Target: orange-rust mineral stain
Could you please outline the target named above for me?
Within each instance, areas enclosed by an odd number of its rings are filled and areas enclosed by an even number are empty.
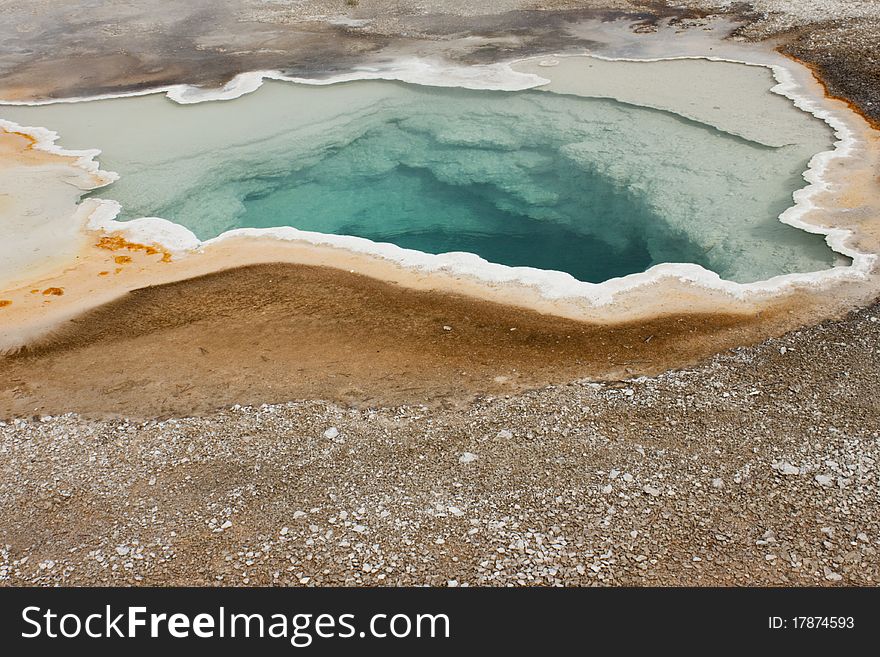
[[[105,236],[100,239],[96,246],[107,250],[114,251],[125,249],[131,251],[142,251],[147,255],[155,255],[161,253],[165,256],[169,254],[160,247],[131,242],[118,235]]]
[[[43,290],[42,294],[48,296],[63,296],[64,292],[63,288],[55,287],[50,287]]]
[[[129,242],[122,237],[117,235],[112,236],[105,236],[100,239],[96,246],[105,249],[113,251],[122,249],[137,250],[146,248],[145,245]]]
[[[25,139],[29,142],[27,149],[31,149],[37,144],[37,140],[34,136],[24,132],[9,130],[3,130],[3,132],[10,134],[19,136]]]
[[[38,289],[33,289],[29,292],[32,294],[37,294],[41,291]]]
[[[105,276],[109,275],[109,271],[102,271],[97,274],[100,276]]]
[[[10,300],[4,299],[0,299],[0,308],[6,307],[14,303]]]
[[[123,255],[113,257],[116,264],[127,264],[132,262],[132,258],[129,256]]]

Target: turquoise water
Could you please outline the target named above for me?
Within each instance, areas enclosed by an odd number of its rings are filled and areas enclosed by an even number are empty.
[[[641,271],[661,262],[694,262],[733,280],[747,282],[785,273],[825,269],[835,260],[822,238],[779,223],[778,215],[792,203],[791,193],[805,184],[801,176],[812,154],[830,148],[831,136],[825,125],[793,109],[793,120],[803,121],[803,141],[775,149],[666,112],[617,102],[536,91],[510,93],[440,89],[385,82],[359,82],[317,88],[270,82],[257,92],[233,101],[180,106],[156,96],[34,108],[2,108],[0,116],[29,125],[45,125],[60,132],[62,145],[71,148],[99,147],[102,167],[121,173],[120,181],[94,194],[123,203],[123,219],[156,215],[181,223],[205,240],[233,228],[289,226],[311,231],[358,236],[432,253],[467,250],[496,263],[567,271],[580,280],[594,282]]]
[[[379,126],[341,149],[333,149],[312,166],[284,175],[249,179],[250,191],[241,195],[240,225],[266,228],[289,222],[301,229],[359,236],[431,253],[462,251],[476,253],[495,263],[566,271],[583,281],[598,281],[643,270],[652,264],[659,247],[670,260],[688,260],[698,251],[685,237],[663,229],[663,223],[639,197],[614,187],[606,178],[576,168],[558,166],[555,152],[547,148],[520,149],[515,167],[501,161],[511,158],[508,151],[485,148],[477,150],[440,143],[429,136],[410,133],[394,122]],[[577,229],[578,220],[583,218],[590,207],[591,222],[628,222],[626,234],[611,243],[595,232]],[[479,157],[487,170],[504,171],[504,184],[460,176]],[[376,158],[394,142],[401,148],[392,161]],[[425,159],[413,157],[417,150],[424,156],[430,153],[447,171],[433,169]]]

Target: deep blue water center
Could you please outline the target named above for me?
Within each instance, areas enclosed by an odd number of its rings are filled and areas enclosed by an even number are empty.
[[[535,208],[521,203],[514,194],[498,186],[482,182],[454,184],[438,178],[429,167],[400,164],[375,176],[365,172],[354,176],[349,154],[360,145],[354,144],[329,154],[316,165],[289,175],[261,179],[261,189],[244,196],[242,223],[249,226],[274,227],[295,208],[297,228],[325,232],[331,224],[335,233],[353,235],[431,253],[462,251],[475,253],[494,263],[565,271],[582,281],[597,282],[643,270],[654,263],[645,226],[663,226],[663,221],[635,196],[626,193],[601,177],[571,168],[552,167],[553,153],[534,151],[549,164],[545,172],[530,171],[530,184],[541,186],[545,195],[554,196],[557,212],[564,205],[565,217],[533,216]],[[576,229],[588,213],[591,221],[618,223],[623,216],[631,229],[623,240],[614,245],[593,234]],[[675,261],[693,261],[698,250],[684,235],[663,234],[665,254]],[[363,138],[368,142],[391,138],[385,133],[396,128],[390,126]]]

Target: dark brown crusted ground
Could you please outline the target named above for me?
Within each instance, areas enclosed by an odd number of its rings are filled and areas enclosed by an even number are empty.
[[[237,403],[255,404],[305,398],[324,399],[359,405],[456,402],[481,394],[498,394],[585,377],[599,378],[661,372],[673,364],[691,362],[748,339],[747,332],[755,316],[701,315],[667,317],[616,326],[591,325],[464,297],[412,290],[330,268],[276,264],[230,270],[169,285],[142,289],[74,320],[43,347],[0,360],[0,417],[56,414],[74,410],[88,415],[159,416],[202,412]]]

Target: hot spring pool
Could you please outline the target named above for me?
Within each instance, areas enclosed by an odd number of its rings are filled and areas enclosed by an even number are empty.
[[[236,228],[291,226],[307,231],[356,236],[431,253],[466,251],[500,264],[564,271],[583,281],[598,282],[642,271],[660,262],[696,263],[732,281],[749,282],[781,274],[828,269],[836,260],[823,238],[783,224],[777,217],[792,204],[792,192],[806,185],[802,176],[812,155],[831,148],[833,137],[827,125],[791,107],[803,122],[797,141],[781,146],[767,145],[670,112],[611,100],[540,91],[500,92],[428,87],[394,82],[360,81],[319,87],[270,81],[257,91],[232,101],[179,105],[158,94],[136,97],[32,107],[0,107],[0,116],[25,126],[45,126],[60,133],[59,145],[69,149],[99,148],[101,168],[118,172],[120,180],[92,194],[122,203],[122,220],[154,215],[182,224],[204,240]]]

